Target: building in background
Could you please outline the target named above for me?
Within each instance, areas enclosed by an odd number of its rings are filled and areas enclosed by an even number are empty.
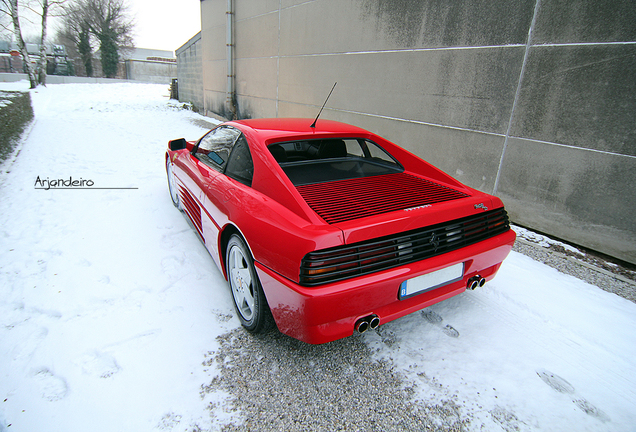
[[[170,84],[172,79],[177,77],[177,68],[176,59],[172,51],[139,48],[135,48],[124,53],[124,58],[120,65],[119,77],[125,79],[150,83],[166,84]]]
[[[204,109],[203,90],[202,49],[201,36],[200,32],[192,38],[180,48],[176,50],[177,62],[178,90],[180,101],[191,103],[196,111],[200,111]]]
[[[173,51],[139,48],[123,49],[117,78],[148,83],[170,84],[172,79],[177,77],[177,64]],[[84,69],[79,59],[74,60],[67,55],[66,46],[57,44],[49,44],[47,48],[47,75],[76,75],[76,71],[81,74]],[[17,44],[13,42],[0,41],[0,73],[23,73],[23,59],[17,49]],[[93,55],[93,63],[94,71],[93,76],[102,77],[100,54],[98,50]],[[40,54],[39,44],[27,44],[27,49],[34,65]]]
[[[65,76],[74,74],[72,61],[68,58],[65,46],[57,44],[48,44],[46,48],[47,64],[47,75],[60,75]],[[24,71],[22,56],[18,49],[17,43],[6,41],[0,41],[0,73],[23,73]],[[35,65],[40,56],[40,45],[28,43],[26,47],[32,62]]]
[[[636,178],[636,9],[632,0],[521,0],[517,1],[445,0],[283,0],[279,2],[201,0],[202,31],[195,43],[179,48],[179,68],[191,68],[192,73],[179,72],[180,88],[187,87],[193,92],[180,94],[205,112],[240,118],[263,117],[314,117],[335,81],[338,85],[321,116],[361,126],[383,136],[426,159],[468,185],[503,198],[514,222],[636,264],[636,201],[633,190]],[[195,75],[200,61],[202,85]],[[192,48],[191,57],[180,57]]]

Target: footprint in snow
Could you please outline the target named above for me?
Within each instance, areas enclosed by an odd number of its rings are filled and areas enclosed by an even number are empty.
[[[47,369],[43,368],[34,374],[34,379],[39,386],[42,398],[51,401],[57,401],[66,397],[68,392],[68,388],[65,380],[55,375]]]
[[[561,377],[546,370],[541,369],[536,372],[539,377],[548,385],[556,391],[560,393],[573,394],[575,390],[571,384]]]
[[[602,422],[606,422],[610,420],[609,416],[586,400],[586,399],[578,397],[575,393],[575,388],[567,381],[563,378],[549,371],[542,369],[536,371],[537,375],[548,385],[556,391],[562,393],[570,395],[572,402],[585,413],[602,421]]]
[[[442,317],[434,311],[430,310],[424,310],[422,313],[425,319],[432,324],[442,326],[441,322],[444,321]],[[447,326],[442,327],[442,332],[448,336],[455,338],[459,337],[459,333],[456,329],[449,325],[445,325]]]
[[[48,334],[48,328],[40,327],[35,329],[24,339],[15,347],[12,353],[12,360],[20,360],[30,358]]]
[[[587,414],[593,417],[597,418],[603,422],[606,422],[610,420],[609,416],[599,409],[584,399],[576,399],[572,401],[577,407]]]
[[[430,323],[435,324],[440,323],[443,319],[440,315],[435,312],[431,310],[426,310],[422,312],[423,315]]]
[[[114,357],[108,354],[100,352],[92,352],[94,353],[87,354],[82,357],[76,362],[82,369],[84,373],[101,378],[108,378],[119,372],[121,368],[117,363]]]
[[[442,330],[444,334],[445,334],[450,337],[456,338],[459,337],[459,333],[456,329],[449,325],[446,325]]]

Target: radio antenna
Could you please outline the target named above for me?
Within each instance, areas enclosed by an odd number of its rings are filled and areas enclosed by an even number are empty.
[[[324,108],[335,87],[337,83],[338,82],[335,82],[330,92],[325,101],[313,123],[312,123],[310,127],[313,128],[315,128],[316,123]]]

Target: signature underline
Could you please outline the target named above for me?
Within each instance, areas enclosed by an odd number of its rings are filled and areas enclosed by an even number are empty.
[[[43,187],[35,187],[34,189],[48,190],[63,189],[99,189],[104,190],[123,189],[140,189],[137,187],[51,187],[47,188]]]

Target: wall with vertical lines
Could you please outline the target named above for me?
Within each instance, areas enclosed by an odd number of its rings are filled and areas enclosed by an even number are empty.
[[[426,159],[468,185],[502,197],[514,222],[636,264],[636,134],[636,6],[633,0],[305,0],[234,0],[234,69],[238,117],[314,117],[335,81],[339,83],[321,116],[350,123],[378,133]],[[206,111],[226,115],[226,1],[202,0],[202,43],[204,102]]]

